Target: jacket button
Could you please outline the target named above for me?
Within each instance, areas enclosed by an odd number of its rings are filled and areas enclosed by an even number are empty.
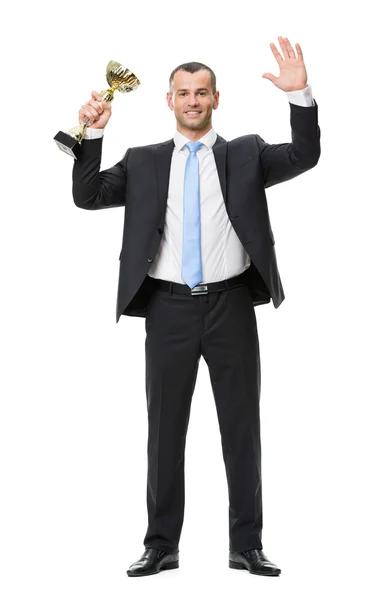
[[[152,257],[148,257],[148,262],[152,262],[153,260],[153,258]]]
[[[163,233],[163,229],[162,228],[158,228],[158,233],[161,234]]]

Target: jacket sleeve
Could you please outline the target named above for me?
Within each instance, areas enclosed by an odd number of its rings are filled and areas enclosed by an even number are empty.
[[[267,188],[291,179],[313,168],[318,162],[321,153],[320,140],[321,133],[318,123],[318,106],[315,101],[313,106],[305,107],[290,103],[291,116],[290,120],[291,124],[292,143],[268,144],[258,135],[254,135],[259,148],[261,165],[264,181],[264,187]]]
[[[91,210],[116,207],[125,205],[125,198],[127,178],[127,171],[126,166],[130,149],[127,150],[122,160],[112,167],[106,170],[100,171],[101,156],[103,138],[92,140],[84,140],[82,144],[82,151],[79,158],[74,161],[73,170],[73,197],[75,205],[80,208]]]

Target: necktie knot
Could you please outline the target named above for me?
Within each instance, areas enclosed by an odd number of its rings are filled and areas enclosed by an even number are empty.
[[[204,144],[201,142],[190,142],[184,145],[189,149],[189,150],[192,154],[192,152],[197,153],[198,149]]]

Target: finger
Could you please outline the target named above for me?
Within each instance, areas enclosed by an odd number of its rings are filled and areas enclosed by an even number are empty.
[[[90,119],[92,121],[96,120],[96,116],[90,111],[95,110],[93,109],[87,105],[83,105],[80,110],[79,112],[79,116],[81,121],[86,117]],[[99,115],[95,112],[96,114],[99,119]]]
[[[96,101],[101,101],[102,99],[101,94],[96,91],[92,91],[91,94],[92,98]]]
[[[283,59],[281,55],[276,47],[273,43],[270,43],[270,47],[274,56],[276,59],[278,64],[281,65],[283,61]]]
[[[84,124],[85,123],[88,127],[92,125],[94,122],[95,121],[87,116],[85,116],[80,113],[79,118],[79,122],[80,124]]]
[[[94,100],[89,100],[88,103],[88,105],[92,106],[100,115],[103,112],[104,108],[102,107],[102,103],[100,103]]]
[[[95,120],[96,119],[98,118],[100,114],[98,110],[99,109],[93,108],[95,107],[91,105],[91,101],[90,101],[85,105],[84,105],[89,111]]]
[[[276,80],[279,79],[279,78],[274,75],[270,73],[264,73],[263,75],[262,73],[262,78],[264,78],[269,79],[272,83],[276,84]]]
[[[296,42],[296,46],[297,54],[299,59],[303,60],[303,55],[302,50],[299,44],[297,43]]]
[[[284,39],[289,58],[296,58],[296,56],[293,48],[288,38],[286,36]]]
[[[92,100],[90,100],[91,105],[95,107],[97,111],[98,110],[99,110],[98,106],[99,107],[103,109],[104,111],[104,109],[102,106],[102,98],[101,94],[96,91],[92,91],[91,96],[92,96]],[[97,103],[98,107],[96,105],[95,103]]]
[[[283,36],[278,36],[278,40],[282,51],[284,55],[285,59],[289,58],[289,54],[286,42],[285,41],[286,38],[281,37]]]

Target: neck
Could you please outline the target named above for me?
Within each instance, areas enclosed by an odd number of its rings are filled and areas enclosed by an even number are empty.
[[[212,123],[209,123],[205,129],[201,130],[196,130],[184,128],[180,126],[177,122],[177,131],[192,141],[197,141],[209,132],[212,128]]]

